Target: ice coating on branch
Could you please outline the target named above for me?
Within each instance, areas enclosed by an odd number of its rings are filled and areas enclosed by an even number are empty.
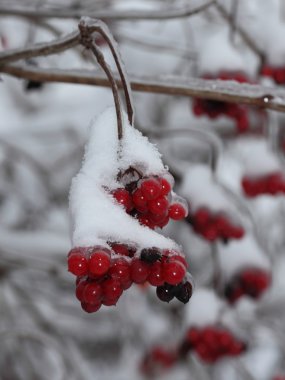
[[[114,108],[109,108],[100,115],[91,125],[90,138],[86,148],[85,156],[81,170],[73,180],[70,193],[70,209],[72,221],[72,240],[73,246],[85,246],[106,245],[106,241],[118,241],[122,243],[135,243],[140,247],[155,246],[162,248],[178,248],[175,242],[139,224],[137,220],[126,213],[122,207],[116,203],[109,191],[123,186],[118,182],[117,177],[119,170],[126,169],[130,166],[140,166],[146,175],[164,173],[165,169],[158,151],[141,133],[129,125],[126,115],[124,113],[123,137],[122,141],[118,142],[116,116]]]
[[[219,185],[215,181],[212,173],[210,167],[202,164],[197,164],[189,168],[185,173],[182,184],[180,190],[181,195],[185,197],[190,203],[190,207],[192,211],[194,211],[202,206],[202,207],[206,207],[215,212],[228,211],[226,212],[232,211],[234,214],[235,209],[232,203]]]
[[[226,281],[241,270],[245,268],[251,268],[262,269],[268,271],[270,270],[270,263],[268,258],[252,236],[248,235],[241,240],[237,241],[231,241],[226,245],[219,245],[219,255],[221,268]]]
[[[270,148],[267,140],[259,138],[252,138],[248,137],[246,138],[240,138],[235,145],[232,146],[232,153],[241,161],[244,168],[244,173],[253,177],[256,176],[261,176],[269,174],[273,172],[280,171],[282,170],[282,166],[278,158]]]
[[[210,290],[205,288],[200,288],[195,291],[191,299],[191,304],[186,305],[186,322],[188,326],[196,326],[201,327],[219,322],[220,316],[221,311],[225,303],[220,299],[219,299],[214,290]]]

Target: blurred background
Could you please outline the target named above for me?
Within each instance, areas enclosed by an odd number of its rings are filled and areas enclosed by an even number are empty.
[[[187,305],[174,301],[168,304],[158,300],[152,287],[133,285],[121,298],[116,307],[103,307],[95,314],[85,314],[74,295],[74,277],[67,272],[66,256],[71,247],[68,199],[71,180],[80,168],[91,120],[113,102],[111,89],[88,85],[54,83],[16,78],[2,70],[0,56],[0,376],[0,380],[123,379],[160,379],[285,380],[285,275],[285,236],[284,113],[247,105],[163,94],[133,92],[136,126],[157,145],[176,180],[176,192],[186,198],[191,208],[187,220],[168,225],[163,232],[183,246],[195,284],[195,292]],[[285,84],[285,6],[282,0],[259,1],[221,0],[217,3],[197,0],[60,0],[0,0],[0,54],[14,48],[23,48],[38,42],[47,42],[76,30],[80,16],[103,15],[117,42],[128,73],[140,80],[182,81],[191,78],[210,80],[256,84],[268,87],[268,91],[282,91]],[[58,54],[22,60],[26,68],[100,70],[94,58],[82,47],[77,46]],[[106,42],[98,36],[97,42],[110,65],[114,67]],[[188,10],[199,9],[194,15],[174,17],[158,17]],[[229,348],[229,338],[236,350]],[[247,94],[249,87],[244,87],[243,96]]]

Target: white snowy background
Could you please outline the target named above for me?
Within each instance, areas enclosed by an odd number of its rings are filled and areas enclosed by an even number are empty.
[[[285,375],[285,255],[285,196],[264,196],[248,200],[244,198],[240,183],[244,174],[259,175],[278,170],[284,171],[284,159],[273,147],[272,135],[261,131],[284,123],[284,116],[270,112],[265,126],[256,125],[252,134],[240,137],[234,134],[234,123],[225,117],[214,120],[194,117],[189,98],[134,93],[136,128],[149,132],[193,128],[217,134],[222,148],[213,184],[206,168],[199,172],[200,166],[207,167],[212,152],[208,142],[194,135],[175,133],[168,139],[151,139],[162,153],[164,162],[178,179],[185,177],[198,202],[202,200],[213,210],[222,209],[242,221],[247,233],[244,239],[226,245],[216,244],[223,279],[227,279],[241,268],[248,265],[269,270],[272,275],[272,286],[258,302],[244,297],[232,307],[214,293],[211,283],[213,270],[212,247],[195,234],[185,222],[172,223],[165,230],[165,234],[183,246],[196,287],[192,300],[185,306],[178,303],[164,304],[158,300],[153,289],[133,286],[123,295],[116,307],[104,307],[96,314],[87,315],[81,309],[74,295],[74,278],[66,270],[66,255],[71,246],[68,196],[72,178],[80,169],[91,120],[114,103],[110,89],[88,86],[60,84],[44,84],[40,90],[26,91],[26,82],[1,75],[0,92],[0,380],[62,379],[107,380],[143,379],[138,369],[142,356],[154,345],[170,346],[178,343],[189,326],[222,323],[250,343],[248,351],[238,359],[224,359],[214,365],[205,365],[193,354],[187,361],[156,377],[165,380],[213,379],[222,380],[269,380],[279,373]],[[237,35],[231,40],[229,26],[214,12],[208,10],[198,15],[177,20],[113,22],[110,26],[118,41],[128,72],[137,75],[160,75],[173,74],[196,77],[207,71],[216,73],[220,70],[242,70],[257,81],[258,59]],[[285,19],[283,1],[239,0],[236,22],[245,28],[266,53],[270,64],[285,65],[285,46],[284,41]],[[51,32],[18,18],[0,17],[0,36],[6,39],[8,48],[21,47],[28,43],[51,40],[54,36]],[[95,64],[85,59],[84,48],[77,48],[62,54],[32,60],[41,67],[93,68]],[[120,9],[162,9],[168,5],[182,6],[189,2],[179,0],[175,1],[121,0],[112,2],[114,7]],[[77,21],[51,19],[50,24],[63,35],[77,28]],[[104,53],[112,65],[110,53],[103,47]],[[193,7],[203,4],[202,0],[193,0]],[[221,1],[230,10],[232,1]],[[179,194],[179,179],[175,191]]]

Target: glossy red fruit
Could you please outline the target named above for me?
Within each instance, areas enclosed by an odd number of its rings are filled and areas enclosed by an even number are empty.
[[[82,252],[81,249],[76,249],[76,248],[72,250],[71,250],[68,256],[68,271],[77,276],[83,276],[87,274],[88,270],[88,261],[86,257]]]
[[[97,283],[96,282],[93,282],[86,284],[83,291],[83,301],[88,304],[97,304],[101,302],[102,294],[102,290],[101,286]]]
[[[138,218],[139,223],[145,226],[151,228],[149,229],[154,229],[156,225],[153,221],[150,214],[146,214],[144,215],[140,215]]]
[[[84,311],[88,313],[93,313],[99,310],[102,304],[100,303],[102,302],[100,302],[96,304],[90,304],[83,302],[81,302],[81,306]]]
[[[153,214],[158,216],[162,216],[164,218],[166,217],[169,204],[168,200],[164,197],[161,197],[161,196],[153,200],[149,201],[148,204],[149,211]]]
[[[132,195],[132,200],[135,207],[138,211],[143,213],[148,211],[148,209],[147,200],[145,196],[142,192],[141,189],[137,189]]]
[[[88,283],[86,280],[82,280],[77,284],[75,294],[77,298],[79,301],[83,301],[83,294],[85,287]]]
[[[165,281],[162,272],[162,266],[160,262],[154,262],[151,266],[150,268],[150,272],[147,278],[148,282],[153,286],[159,286],[163,285]]]
[[[112,193],[113,196],[119,204],[120,204],[125,208],[127,212],[130,212],[133,208],[133,203],[132,198],[128,191],[123,188],[121,188],[114,190]]]
[[[160,195],[164,195],[164,196],[169,194],[172,188],[170,182],[169,182],[164,178],[159,178],[158,181],[160,182],[161,186],[161,190]]]
[[[147,279],[149,275],[150,271],[150,265],[139,259],[133,259],[131,265],[130,269],[131,279],[134,283],[139,284],[144,283]]]
[[[103,303],[105,305],[107,305],[107,303],[111,303],[109,304],[111,305],[115,304],[122,294],[123,292],[122,285],[121,287],[120,281],[111,278],[106,280],[102,283]],[[116,302],[114,303],[111,302]]]
[[[173,203],[169,208],[169,217],[174,220],[180,220],[186,217],[187,215],[187,211],[183,205],[179,203]]]
[[[199,227],[204,226],[209,223],[210,219],[210,213],[208,209],[204,208],[201,208],[197,210],[194,215],[194,223]]]
[[[162,269],[162,273],[166,283],[173,285],[176,285],[180,283],[183,279],[186,273],[186,269],[184,265],[180,262],[176,260],[167,261],[163,263]]]
[[[114,252],[119,255],[125,256],[129,256],[129,250],[127,245],[116,243],[112,243],[111,246]]]
[[[110,255],[107,251],[101,250],[96,250],[91,253],[89,261],[89,272],[94,275],[97,276],[101,276],[107,273],[109,269],[111,264],[111,260]]]
[[[143,180],[140,186],[140,189],[142,193],[148,201],[151,200],[156,199],[161,194],[162,186],[160,182],[154,178],[150,178],[150,179]]]
[[[130,267],[129,262],[122,258],[116,258],[112,260],[111,266],[108,273],[113,279],[116,279],[124,283],[128,282],[130,279]]]

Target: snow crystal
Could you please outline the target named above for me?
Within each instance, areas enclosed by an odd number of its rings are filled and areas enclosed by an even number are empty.
[[[118,181],[117,176],[119,170],[126,169],[130,166],[140,165],[146,175],[164,173],[165,169],[158,151],[142,134],[128,124],[126,115],[124,115],[123,140],[119,142],[117,134],[117,126],[115,110],[111,108],[103,113],[92,125],[90,139],[86,149],[85,158],[79,174],[73,179],[70,194],[70,207],[73,224],[73,246],[82,246],[106,245],[106,241],[118,241],[124,243],[136,243],[140,246],[157,246],[161,248],[178,248],[175,242],[139,224],[138,220],[128,215],[122,207],[116,203],[109,191],[122,187]]]

